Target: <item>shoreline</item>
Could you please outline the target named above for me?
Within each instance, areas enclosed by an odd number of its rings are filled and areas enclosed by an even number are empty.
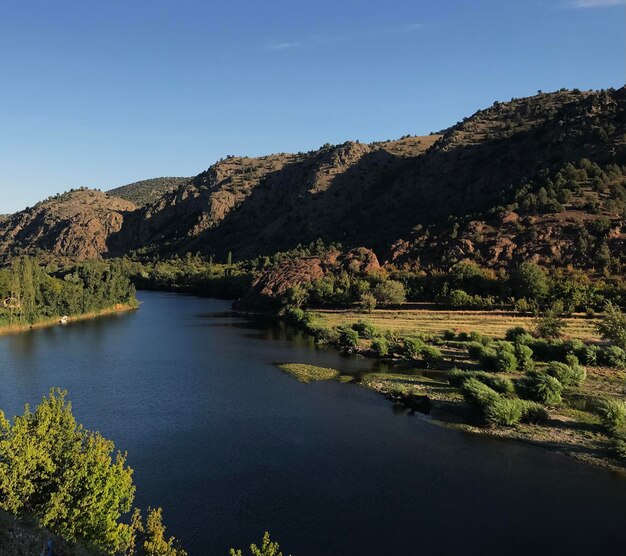
[[[98,311],[93,311],[69,317],[65,324],[60,323],[62,316],[57,316],[48,318],[33,324],[17,324],[4,326],[0,326],[0,337],[10,335],[23,333],[38,329],[49,328],[55,326],[65,326],[75,322],[90,320],[96,319],[100,317],[133,311],[139,309],[140,301],[135,304],[131,303],[119,303]]]

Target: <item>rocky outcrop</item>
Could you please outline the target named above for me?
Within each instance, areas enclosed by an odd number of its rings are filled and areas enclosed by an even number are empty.
[[[137,208],[134,204],[122,199],[111,197],[99,191],[84,189],[80,189],[53,197],[21,212],[16,213],[0,223],[0,252],[3,256],[24,253],[40,253],[80,260],[98,258],[107,253],[109,239],[121,229],[124,216]]]
[[[320,280],[329,275],[345,272],[351,275],[359,275],[368,274],[380,270],[380,265],[376,256],[370,249],[358,248],[345,253],[337,251],[330,251],[322,257],[313,256],[289,259],[261,272],[254,281],[248,295],[236,303],[235,308],[240,310],[261,309],[273,306],[276,300],[281,297],[290,289],[316,280]]]

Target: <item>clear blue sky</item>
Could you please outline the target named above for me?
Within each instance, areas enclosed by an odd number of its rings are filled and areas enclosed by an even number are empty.
[[[626,0],[404,0],[400,1],[318,0],[213,1],[189,0],[75,0],[2,2],[0,35],[0,213],[18,210],[51,194],[81,185],[106,189],[149,177],[197,174],[226,154],[252,155],[314,149],[327,142],[380,140],[441,129],[493,102],[566,87],[591,89],[623,86],[625,80]]]

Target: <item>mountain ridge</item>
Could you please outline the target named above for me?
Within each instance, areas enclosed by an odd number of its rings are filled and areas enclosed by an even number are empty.
[[[75,257],[126,255],[167,256],[189,252],[225,257],[230,252],[237,259],[268,255],[314,241],[339,242],[350,248],[365,246],[374,250],[382,262],[427,267],[445,267],[464,259],[495,267],[507,267],[529,258],[547,266],[573,265],[595,269],[599,262],[583,250],[575,236],[587,230],[587,248],[619,261],[624,250],[626,143],[626,88],[597,91],[563,90],[492,104],[437,134],[367,144],[350,141],[304,153],[281,153],[258,157],[226,157],[191,179],[181,178],[146,180],[127,185],[126,196],[167,185],[166,190],[154,200],[136,197],[138,206],[103,210],[121,214],[115,225],[105,229],[104,243],[86,251],[75,247]],[[14,246],[7,231],[15,217],[0,223],[0,245],[10,251]],[[30,247],[51,251],[42,231]],[[72,249],[67,246],[62,252],[71,257]],[[28,252],[27,241],[20,244]]]

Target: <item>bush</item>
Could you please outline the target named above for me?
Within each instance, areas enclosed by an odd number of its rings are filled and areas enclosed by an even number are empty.
[[[467,349],[469,357],[474,360],[480,360],[486,348],[483,344],[479,342],[473,341],[468,345]]]
[[[515,343],[527,343],[526,340],[528,338],[532,339],[532,337],[529,333],[523,326],[519,326],[508,329],[505,334],[505,340]]]
[[[471,332],[470,333],[470,339],[474,342],[478,342],[484,345],[489,345],[487,344],[491,343],[491,338],[477,331],[473,331]]]
[[[589,366],[593,366],[597,364],[597,359],[599,350],[598,346],[586,345],[577,354],[582,363]]]
[[[471,404],[482,409],[495,400],[499,398],[499,394],[494,390],[481,382],[475,378],[467,378],[462,385],[462,392],[466,400]]]
[[[462,342],[466,342],[470,340],[471,338],[470,334],[464,331],[458,333],[458,340]]]
[[[548,419],[549,415],[545,408],[540,404],[536,402],[528,400],[519,400],[523,405],[523,414],[522,421],[529,423],[539,423],[544,421]]]
[[[351,328],[340,329],[338,339],[340,347],[344,348],[349,349],[355,348],[358,344],[359,340],[359,335],[356,331]]]
[[[443,356],[440,350],[434,346],[430,346],[426,345],[420,350],[420,355],[426,364],[428,368],[435,366],[443,360]]]
[[[502,341],[494,344],[490,347],[484,348],[479,358],[480,365],[488,370],[493,370],[503,372],[511,372],[516,370],[517,366],[517,360],[515,356],[515,350],[513,345],[509,342]]]
[[[411,358],[415,358],[419,356],[422,350],[425,346],[424,342],[420,338],[407,336],[407,337],[402,338],[402,354],[407,357]]]
[[[387,339],[383,338],[377,338],[373,340],[371,346],[372,350],[376,352],[379,357],[384,357],[389,354],[389,343]]]
[[[531,348],[527,345],[518,342],[515,346],[515,355],[517,359],[519,369],[525,372],[534,370],[533,352]]]
[[[508,426],[512,426],[519,423],[523,415],[523,405],[520,403],[522,400],[499,397],[493,399],[488,402],[484,409],[486,419],[489,423],[494,424]]]
[[[361,296],[359,303],[360,308],[362,312],[370,313],[376,308],[377,302],[375,296],[369,292],[364,292]]]
[[[516,381],[516,389],[521,397],[536,401],[546,405],[554,405],[560,403],[562,400],[561,394],[564,386],[555,378],[544,373],[531,372]]]
[[[502,372],[514,372],[517,368],[518,362],[516,357],[513,352],[508,350],[501,347],[498,347],[496,351],[495,366],[495,370]]]
[[[449,340],[447,341],[455,340],[456,336],[456,332],[452,329],[448,329],[443,332],[442,336],[444,340]]]
[[[598,355],[598,361],[601,365],[618,369],[626,369],[626,352],[618,346],[607,346],[600,349]]]
[[[596,409],[596,412],[601,420],[603,425],[609,433],[614,434],[618,433],[624,429],[626,425],[626,405],[625,401],[608,398],[601,400]]]
[[[586,378],[587,374],[585,368],[579,365],[577,360],[571,365],[554,361],[549,363],[547,369],[547,374],[557,379],[564,387],[573,386],[580,386]]]
[[[372,339],[380,335],[376,328],[372,325],[364,321],[360,321],[353,324],[351,328],[358,333],[360,338],[368,339]]]
[[[451,385],[456,386],[461,386],[466,379],[473,378],[479,381],[500,393],[511,393],[515,392],[513,383],[510,378],[494,376],[493,374],[481,371],[465,371],[457,369],[454,369],[448,373],[448,380]]]

